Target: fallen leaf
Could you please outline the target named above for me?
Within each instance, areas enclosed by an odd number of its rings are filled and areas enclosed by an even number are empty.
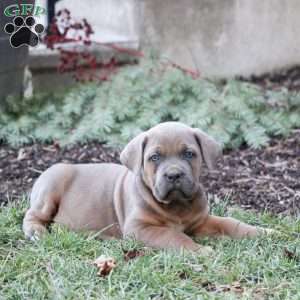
[[[243,293],[244,292],[244,288],[241,285],[239,281],[232,282],[231,284],[221,285],[217,285],[211,282],[207,281],[207,282],[202,283],[202,287],[206,289],[207,291],[212,292],[220,293],[225,292]]]
[[[103,277],[107,276],[116,266],[116,261],[113,257],[109,257],[104,255],[101,255],[92,263],[99,269],[97,275]]]
[[[236,293],[242,293],[244,292],[244,288],[242,287],[240,282],[238,281],[234,281],[236,282],[232,282],[231,286],[231,290]]]
[[[220,286],[216,286],[216,292],[220,293],[221,292],[226,292],[231,291],[231,289],[230,285],[218,285]]]
[[[298,260],[299,258],[296,254],[296,253],[286,248],[284,248],[284,253],[283,251],[284,256],[291,260]]]
[[[143,256],[146,254],[143,251],[134,249],[132,250],[125,250],[123,249],[124,256],[123,256],[125,261],[128,261],[137,257]]]
[[[22,160],[26,158],[26,153],[24,148],[20,148],[18,152],[18,155],[17,160]]]

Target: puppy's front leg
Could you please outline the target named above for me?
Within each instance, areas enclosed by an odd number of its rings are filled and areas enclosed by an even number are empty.
[[[208,255],[210,251],[209,247],[204,247],[194,242],[192,239],[182,232],[177,231],[171,228],[163,226],[157,226],[148,224],[138,223],[128,225],[125,231],[124,235],[128,236],[132,236],[138,240],[144,242],[148,246],[156,248],[165,248],[178,249],[178,250],[182,248],[188,250],[194,251],[198,251],[204,255]]]
[[[246,224],[240,221],[233,218],[227,217],[223,217],[213,216],[209,215],[205,222],[199,227],[195,230],[194,235],[197,236],[206,236],[204,235],[213,236],[220,236],[225,235],[233,238],[254,237],[260,234],[264,233],[268,233],[272,230],[268,229],[265,229]]]

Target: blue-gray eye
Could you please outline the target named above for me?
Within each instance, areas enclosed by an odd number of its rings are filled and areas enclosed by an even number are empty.
[[[160,160],[160,154],[158,153],[154,153],[156,154],[151,155],[149,159],[150,160],[154,162],[156,162]]]
[[[193,151],[187,150],[185,152],[184,150],[183,157],[184,159],[188,159],[188,160],[192,159],[195,155]]]

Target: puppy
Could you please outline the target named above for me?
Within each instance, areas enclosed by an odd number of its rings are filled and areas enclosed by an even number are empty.
[[[35,238],[46,232],[46,226],[53,221],[66,226],[74,230],[100,231],[103,236],[122,238],[120,237],[131,236],[151,247],[199,250],[205,252],[205,248],[194,242],[191,237],[204,236],[219,236],[226,235],[234,238],[253,237],[268,230],[248,225],[232,218],[216,217],[209,214],[209,209],[204,190],[199,180],[203,164],[212,169],[221,154],[221,147],[216,141],[200,130],[192,128],[178,122],[166,122],[158,125],[145,132],[141,133],[130,142],[121,153],[121,161],[123,165],[111,164],[56,164],[45,171],[37,180],[33,187],[30,201],[31,205],[24,218],[23,229],[27,238]]]

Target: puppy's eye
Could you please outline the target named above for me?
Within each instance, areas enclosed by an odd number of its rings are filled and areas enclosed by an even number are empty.
[[[195,158],[195,154],[194,152],[190,150],[187,150],[183,152],[183,158],[189,160],[193,158],[194,156]]]
[[[158,153],[156,153],[152,155],[149,157],[149,161],[150,160],[154,162],[156,162],[160,160],[160,154]]]

